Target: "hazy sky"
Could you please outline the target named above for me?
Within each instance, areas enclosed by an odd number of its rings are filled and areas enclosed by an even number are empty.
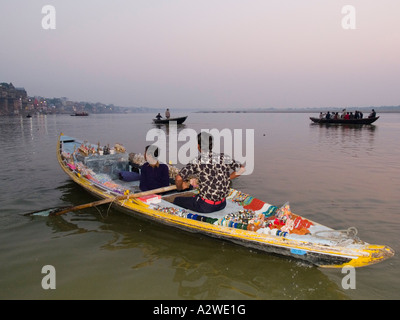
[[[41,95],[47,97],[67,97],[72,100],[111,103],[120,106],[168,107],[238,108],[273,107],[278,108],[400,105],[400,0],[353,0],[349,1],[293,0],[85,0],[0,0],[0,82],[9,82],[26,89],[29,95]],[[44,5],[52,5],[56,11],[56,29],[43,29],[41,20],[47,17],[41,12]],[[355,29],[343,29],[342,20],[349,22],[342,9],[346,4],[355,7]]]

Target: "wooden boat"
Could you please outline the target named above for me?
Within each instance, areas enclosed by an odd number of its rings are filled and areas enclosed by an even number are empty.
[[[125,152],[117,152],[113,154],[103,155],[97,154],[96,150],[97,144],[90,145],[71,137],[61,134],[58,141],[57,158],[62,169],[73,181],[98,198],[105,199],[113,198],[112,206],[130,215],[142,217],[173,227],[229,241],[247,247],[270,253],[277,254],[293,258],[315,266],[336,268],[346,266],[361,267],[380,262],[393,256],[394,252],[390,247],[383,245],[374,245],[364,242],[357,237],[355,228],[350,228],[346,230],[335,230],[301,216],[291,213],[288,203],[279,208],[235,189],[230,189],[225,209],[211,214],[200,214],[178,207],[171,202],[176,195],[184,195],[193,196],[197,191],[181,192],[153,197],[154,203],[148,203],[148,199],[133,199],[123,200],[113,199],[124,194],[134,193],[137,188],[139,181],[125,182],[118,179],[118,172],[127,168],[129,156],[133,162],[139,164],[143,160],[140,154],[133,155]],[[178,170],[170,165],[170,178]]]
[[[330,119],[322,118],[322,119],[315,117],[310,117],[310,120],[315,123],[322,124],[352,124],[358,125],[371,124],[380,118],[379,117],[379,116],[371,118],[351,119],[341,119],[343,118],[335,119]]]
[[[156,124],[169,124],[169,123],[174,121],[178,123],[176,124],[182,124],[187,118],[187,116],[182,116],[184,117],[180,117],[165,119],[153,119],[153,122]]]
[[[90,115],[86,112],[76,112],[73,114],[70,115],[72,116],[86,116]]]

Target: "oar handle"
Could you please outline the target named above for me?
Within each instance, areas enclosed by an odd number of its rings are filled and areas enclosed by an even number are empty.
[[[176,190],[177,189],[176,185],[169,185],[171,186],[163,187],[159,188],[141,192],[139,193],[135,193],[124,195],[118,196],[114,199],[118,200],[122,200],[124,199],[135,198],[140,197],[152,194],[161,193],[169,191]]]
[[[124,195],[119,196],[111,198],[108,198],[85,204],[80,205],[64,209],[60,211],[54,211],[49,213],[50,216],[56,216],[61,215],[65,213],[75,211],[86,208],[100,205],[112,202],[117,200],[121,200],[140,197],[152,194],[161,193],[173,190],[176,190],[176,185],[170,185],[172,186],[163,187],[146,191],[138,193],[135,193]]]

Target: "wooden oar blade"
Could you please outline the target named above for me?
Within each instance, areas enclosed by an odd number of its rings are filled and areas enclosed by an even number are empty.
[[[56,215],[57,212],[63,211],[67,209],[68,208],[73,208],[71,207],[63,207],[59,208],[50,208],[42,210],[32,212],[24,214],[26,216],[40,216],[47,217],[52,215]]]

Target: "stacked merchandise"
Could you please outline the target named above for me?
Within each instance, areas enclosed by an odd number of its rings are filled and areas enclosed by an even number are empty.
[[[292,213],[288,202],[280,208],[261,201],[242,192],[232,189],[226,200],[236,202],[243,206],[243,209],[233,213],[230,213],[219,219],[192,213],[185,209],[173,207],[165,207],[158,205],[152,207],[152,209],[190,219],[206,222],[217,225],[256,232],[271,235],[275,235],[284,237],[290,234],[304,235],[309,233],[308,229],[313,223],[303,218]],[[255,211],[248,208],[259,208]]]

